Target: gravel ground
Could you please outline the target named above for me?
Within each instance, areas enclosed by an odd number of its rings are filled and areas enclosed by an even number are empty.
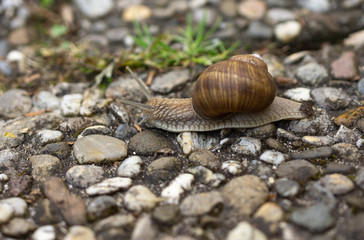
[[[158,129],[147,123],[141,124],[142,132],[134,123],[142,119],[140,110],[130,106],[122,106],[117,99],[127,99],[139,102],[146,100],[136,82],[126,73],[116,72],[113,81],[105,90],[93,86],[93,80],[81,75],[71,81],[61,81],[57,76],[59,70],[36,64],[34,46],[38,44],[33,19],[36,14],[43,14],[49,21],[53,16],[51,11],[42,12],[32,1],[5,1],[0,2],[0,84],[2,90],[0,97],[0,239],[83,239],[184,240],[199,239],[218,240],[273,239],[296,240],[307,239],[364,240],[364,152],[364,0],[330,0],[303,1],[275,0],[205,0],[183,1],[75,0],[59,6],[58,13],[74,32],[71,41],[86,42],[90,52],[97,50],[116,55],[134,46],[132,21],[136,11],[139,19],[148,24],[153,33],[172,32],[185,23],[187,12],[191,12],[194,21],[198,23],[207,12],[207,24],[211,26],[219,16],[223,19],[215,35],[227,43],[239,40],[245,47],[235,51],[239,53],[257,52],[261,54],[278,86],[277,95],[297,101],[308,101],[313,103],[314,114],[302,120],[280,121],[249,129],[229,129],[207,132],[174,133]],[[156,74],[150,86],[153,94],[167,98],[190,96],[196,73],[204,68],[195,66],[188,68],[175,68]],[[137,72],[144,80],[148,77],[149,71]]]

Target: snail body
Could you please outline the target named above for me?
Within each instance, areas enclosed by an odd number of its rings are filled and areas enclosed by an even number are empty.
[[[172,132],[199,131],[209,131],[228,128],[250,128],[285,119],[300,119],[308,116],[300,110],[301,103],[280,97],[276,97],[276,89],[274,81],[272,77],[269,73],[263,60],[255,55],[237,55],[228,60],[213,64],[202,73],[197,81],[192,98],[179,99],[175,98],[170,99],[153,97],[140,79],[127,67],[132,76],[137,80],[148,100],[145,104],[137,103],[125,100],[121,100],[121,102],[139,107],[143,110],[145,120],[156,127]]]

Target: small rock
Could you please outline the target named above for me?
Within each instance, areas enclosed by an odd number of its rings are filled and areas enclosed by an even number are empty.
[[[361,138],[361,134],[356,131],[350,129],[342,125],[341,125],[339,129],[335,135],[334,136],[335,142],[342,142],[354,144]]]
[[[179,209],[178,205],[170,204],[166,205],[161,205],[155,208],[152,214],[152,219],[162,225],[165,226],[165,225],[170,226],[178,222],[179,220]]]
[[[180,210],[182,215],[185,216],[200,216],[202,215],[214,213],[215,215],[221,211],[222,209],[223,203],[223,199],[220,193],[216,191],[210,191],[212,192],[208,192],[200,193],[186,197],[182,202],[180,206]]]
[[[333,151],[334,149],[334,154],[337,155],[340,159],[345,160],[352,162],[360,162],[362,158],[363,157],[361,152],[358,148],[353,145],[349,143],[339,143],[332,146]]]
[[[167,138],[158,133],[150,131],[144,131],[137,134],[130,140],[129,145],[130,151],[142,155],[152,155],[161,149],[173,149],[174,147],[173,143]]]
[[[152,240],[156,239],[157,232],[153,226],[151,217],[148,213],[147,215],[144,215],[139,218],[132,232],[130,240],[139,240],[141,239],[146,240]]]
[[[2,225],[1,229],[3,234],[10,236],[10,237],[21,238],[28,234],[36,229],[36,224],[32,221],[33,220],[16,217],[11,219],[8,223]]]
[[[235,17],[237,13],[237,4],[235,0],[226,0],[219,3],[220,5],[220,9],[223,15],[227,17]]]
[[[277,165],[281,164],[282,162],[288,160],[288,155],[280,153],[280,152],[270,150],[266,150],[263,154],[260,155],[260,160],[261,160],[268,163],[272,164]]]
[[[285,91],[283,95],[286,97],[295,101],[308,101],[312,100],[311,95],[310,96],[311,89],[307,88],[299,87],[297,88],[293,88],[286,91]]]
[[[227,240],[266,240],[268,239],[263,232],[253,226],[249,223],[245,221],[238,223],[238,225],[228,233]]]
[[[267,7],[265,2],[260,0],[255,0],[257,1],[251,0],[244,0],[246,1],[242,1],[237,7],[238,12],[241,16],[245,17],[250,20],[256,20],[262,18],[266,11],[266,9]]]
[[[347,127],[353,127],[351,126],[361,118],[363,118],[364,114],[364,106],[362,106],[355,109],[351,110],[350,110],[339,116],[334,119],[335,124],[338,125],[343,125]],[[358,128],[359,126],[359,121],[358,123]]]
[[[99,135],[111,136],[112,135],[112,131],[108,127],[101,125],[94,125],[96,126],[91,126],[86,128],[79,134],[78,138],[85,137],[85,136],[98,134]]]
[[[86,193],[91,196],[97,195],[110,194],[120,190],[121,189],[128,189],[132,183],[132,181],[130,178],[116,177],[112,177],[114,178],[109,178],[99,183],[92,185],[86,189]]]
[[[331,174],[323,176],[318,182],[324,187],[332,192],[333,194],[338,195],[345,194],[349,192],[354,189],[354,185],[352,181],[347,177],[341,174],[333,173],[335,174]]]
[[[125,124],[122,124],[118,126],[114,133],[114,136],[119,139],[124,140],[124,141],[129,139],[136,135],[139,132],[136,129],[136,128],[129,126]]]
[[[279,222],[283,220],[284,214],[283,210],[282,210],[278,204],[272,202],[268,202],[264,204],[256,211],[256,212],[253,217],[253,218],[261,227],[261,223],[269,233],[277,233],[279,229]]]
[[[157,92],[163,94],[169,93],[179,88],[185,84],[186,84],[190,77],[189,75],[189,71],[187,70],[176,70],[169,72],[159,76],[155,77],[152,84],[151,84],[150,88],[153,92]]]
[[[72,167],[66,172],[66,179],[68,183],[75,187],[85,188],[91,185],[101,181],[104,177],[104,171],[102,167],[90,165],[76,165]]]
[[[49,143],[52,143],[60,141],[63,139],[63,133],[59,131],[55,130],[51,130],[45,129],[47,130],[42,130],[37,133],[35,142],[45,145]]]
[[[363,94],[364,96],[364,78],[361,78],[358,83],[358,90],[362,96]]]
[[[66,116],[75,116],[79,115],[81,106],[82,96],[81,94],[66,94],[68,95],[64,95],[61,101],[61,110],[63,115]]]
[[[313,62],[312,62],[301,66],[296,69],[295,74],[295,75],[302,83],[307,84],[311,86],[316,86],[324,83],[328,80],[328,76],[329,76],[325,67],[317,63]]]
[[[276,171],[277,176],[282,178],[286,178],[298,181],[299,182],[306,182],[310,178],[318,173],[319,171],[314,165],[309,162],[305,160],[294,160],[286,162],[285,162],[279,165]]]
[[[31,239],[34,240],[55,240],[56,238],[56,230],[54,226],[50,225],[46,225],[38,228],[32,235]]]
[[[14,215],[15,209],[10,205],[5,203],[1,203],[0,201],[0,213],[1,211],[0,218],[0,224],[2,224],[8,222]]]
[[[363,167],[359,169],[355,177],[355,182],[360,189],[363,190],[364,190],[364,169]]]
[[[273,32],[270,26],[267,25],[259,21],[251,21],[253,22],[250,22],[247,32],[248,30],[248,36],[254,39],[271,39],[273,36]]]
[[[315,112],[315,116],[307,118],[300,120],[296,120],[290,121],[289,125],[289,129],[294,132],[309,135],[327,135],[328,131],[332,128],[332,122],[329,115],[328,115],[326,111],[322,110],[318,110]]]
[[[240,162],[232,160],[230,160],[222,163],[221,168],[224,171],[228,172],[229,174],[236,175],[240,174],[246,168]]]
[[[297,63],[302,62],[300,61],[307,62],[312,61],[312,57],[310,56],[310,52],[308,51],[300,51],[291,54],[286,57],[285,58],[283,62],[285,64],[291,65]]]
[[[330,157],[333,153],[333,149],[330,147],[320,147],[316,148],[310,149],[300,152],[292,152],[290,155],[291,159],[310,159],[323,158]]]
[[[120,105],[114,102],[112,102],[109,106],[109,108],[113,114],[117,119],[123,123],[128,123],[130,120],[128,112]],[[118,128],[124,126],[124,128],[128,125],[121,124]],[[121,132],[119,131],[123,129],[117,129],[115,132],[116,135],[116,132]],[[135,134],[133,134],[134,136],[137,132],[137,131],[134,127],[133,129],[135,130]],[[118,138],[123,139],[123,138],[118,137]]]
[[[60,105],[60,99],[50,92],[48,91],[41,91],[33,97],[34,106],[38,108],[39,109],[50,109],[54,110],[59,109]]]
[[[311,145],[318,146],[325,146],[332,145],[334,141],[334,139],[332,137],[328,136],[304,136],[303,138],[302,136],[302,141]]]
[[[219,173],[215,173],[209,169],[206,168],[202,166],[198,166],[196,167],[187,169],[187,173],[188,172],[194,175],[196,179],[198,179],[201,183],[209,185],[213,187],[216,187],[220,185],[220,183],[226,179],[225,176]]]
[[[300,190],[300,186],[298,182],[285,178],[279,178],[281,179],[277,179],[274,183],[274,188],[281,197],[292,197],[296,196],[299,192]]]
[[[124,77],[123,75],[123,77],[114,81],[108,86],[106,90],[105,95],[107,98],[118,99],[122,99],[131,100],[137,102],[142,102],[146,100],[146,98],[143,92],[137,82],[131,77]]]
[[[121,228],[134,226],[133,225],[135,221],[135,217],[133,215],[129,214],[125,215],[119,214],[115,214],[113,215],[108,217],[100,221],[95,224],[95,230],[96,232],[100,232],[104,231],[108,229],[115,228]]]
[[[190,9],[194,9],[194,11],[192,11],[192,19],[193,21],[196,25],[202,21],[206,22],[206,26],[211,26],[215,23],[217,22],[218,14],[215,8],[209,7],[200,7],[202,8],[195,7],[193,6],[200,5],[195,3],[202,2],[206,2],[206,0],[196,0],[191,2],[190,3]]]
[[[231,147],[233,151],[239,154],[247,155],[251,156],[255,156],[259,154],[261,150],[262,146],[260,141],[258,139],[249,137],[242,137],[238,139]]]
[[[124,197],[124,203],[126,208],[134,212],[139,213],[143,211],[149,211],[155,207],[161,199],[160,199],[146,187],[141,185],[136,185],[132,187],[126,192],[126,193]]]
[[[100,101],[101,97],[101,89],[93,88],[87,88],[83,94],[82,103],[80,110],[80,114],[83,116],[89,116],[96,112],[97,108],[97,103]]]
[[[275,36],[280,42],[287,43],[294,41],[300,34],[302,30],[302,26],[301,23],[295,20],[290,20],[288,21],[276,24],[274,31]]]
[[[295,141],[300,139],[299,137],[295,135],[291,132],[288,131],[281,128],[278,128],[277,131],[277,136],[281,138],[284,138],[291,141]]]
[[[343,222],[345,222],[345,224],[341,224],[338,226],[337,237],[343,239],[351,239],[356,240],[363,239],[364,237],[364,232],[363,228],[362,223],[364,220],[364,216],[363,212],[361,212],[355,215],[352,215],[343,219]]]
[[[350,103],[352,101],[349,95],[345,93],[342,89],[339,89],[331,87],[324,87],[320,88],[316,88],[310,92],[314,100],[317,104],[318,106],[327,110],[339,110],[347,107]]]
[[[112,162],[120,160],[127,156],[127,146],[125,142],[116,138],[100,135],[89,135],[79,139],[78,138],[73,147],[74,151],[74,155],[80,164],[95,163],[108,162]]]
[[[266,124],[262,126],[253,128],[251,129],[247,129],[246,132],[246,136],[249,137],[254,136],[252,137],[259,138],[266,138],[273,135],[276,131],[276,126],[272,123],[268,124]]]
[[[50,155],[34,155],[29,158],[29,159],[32,164],[32,174],[33,178],[37,181],[42,181],[46,179],[48,177],[53,176],[59,174],[60,170],[62,170],[62,165],[61,161],[57,157]]]
[[[87,206],[88,218],[93,221],[98,219],[100,218],[104,218],[117,212],[117,205],[116,201],[113,197],[109,196],[105,195],[107,196],[99,196],[93,199],[92,200]]]
[[[334,79],[347,79],[352,80],[358,76],[358,73],[355,61],[355,53],[352,51],[346,51],[342,53],[340,57],[331,63],[331,73]]]
[[[291,20],[295,20],[297,17],[295,13],[291,10],[290,9],[278,8],[272,8],[268,10],[266,16],[266,20],[272,25],[274,25],[281,22],[285,22]]]
[[[189,161],[195,165],[199,165],[215,170],[219,168],[220,162],[218,157],[210,151],[205,149],[201,149],[194,152],[189,155]]]
[[[10,119],[20,117],[27,113],[31,110],[32,105],[32,101],[31,99],[25,90],[17,89],[11,89],[0,95],[0,117],[2,117],[6,119]],[[13,100],[16,99],[16,101]]]
[[[192,186],[191,187],[193,180],[194,182],[194,176],[188,173],[184,173],[179,175],[172,181],[170,183],[166,188],[162,190],[161,195],[162,197],[167,198],[166,202],[169,203],[174,204],[178,204],[181,194],[187,191],[191,190]]]
[[[62,221],[62,216],[55,203],[54,203],[47,198],[43,198],[35,204],[34,209],[34,218],[35,222],[39,225],[54,224],[58,223]]]
[[[329,162],[324,171],[324,174],[340,173],[341,174],[351,174],[355,172],[355,168],[353,166],[346,164],[333,162]]]
[[[84,226],[72,226],[69,231],[64,238],[64,240],[76,240],[81,239],[96,240],[96,238],[95,234],[92,229],[89,228]]]
[[[59,142],[57,143],[52,143],[48,144],[41,149],[39,153],[42,154],[48,154],[53,155],[57,157],[62,160],[63,160],[69,157],[71,153],[72,149],[67,142]]]
[[[146,176],[148,180],[149,181],[154,183],[155,182],[166,181],[170,180],[178,175],[182,168],[182,162],[179,158],[175,157],[163,157],[153,161],[153,162],[148,165],[146,172]]]
[[[117,171],[117,175],[121,177],[133,177],[137,176],[140,172],[141,168],[141,164],[143,163],[142,159],[138,156],[131,156],[123,161],[121,165],[118,167]]]
[[[8,40],[12,45],[23,45],[27,44],[31,41],[31,37],[30,32],[26,27],[21,27],[16,29],[15,29],[9,33]]]
[[[181,147],[185,155],[189,155],[190,153],[199,149],[210,149],[216,146],[219,142],[218,138],[211,137],[208,135],[203,133],[191,132],[183,132],[177,136],[177,141]]]
[[[142,21],[151,17],[152,11],[150,8],[144,5],[131,5],[125,9],[122,15],[123,20],[129,22],[138,21]]]
[[[348,46],[352,46],[356,48],[359,48],[364,45],[364,30],[361,30],[350,34],[347,38],[344,39],[344,45]]]
[[[258,177],[251,175],[243,175],[245,176],[234,178],[223,187],[221,192],[228,206],[232,207],[233,211],[237,212],[241,216],[248,216],[252,214],[255,210],[263,204],[268,196],[268,189],[265,183]]]
[[[305,208],[298,209],[293,211],[291,218],[292,222],[313,232],[321,232],[331,227],[335,224],[335,220],[331,214],[330,209],[327,205],[322,203],[319,203],[312,206]]]
[[[106,15],[112,11],[114,7],[114,2],[111,0],[107,0],[102,2],[102,3],[96,0],[76,0],[75,2],[77,6],[85,16],[91,19],[94,19],[102,17]]]

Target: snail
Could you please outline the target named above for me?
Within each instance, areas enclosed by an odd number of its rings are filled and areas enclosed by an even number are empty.
[[[301,119],[308,116],[306,113],[300,110],[301,104],[294,101],[276,96],[276,87],[273,78],[268,71],[267,66],[259,55],[253,54],[246,55],[237,55],[227,60],[216,63],[207,68],[199,77],[196,83],[192,97],[179,99],[175,98],[170,99],[153,97],[141,79],[127,66],[127,69],[140,86],[147,99],[146,104],[125,100],[119,100],[123,103],[133,105],[142,109],[145,120],[156,127],[172,132],[199,131],[209,131],[230,128],[250,128],[285,119]]]

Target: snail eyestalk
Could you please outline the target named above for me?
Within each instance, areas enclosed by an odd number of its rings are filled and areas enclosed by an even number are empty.
[[[149,100],[153,97],[149,90],[148,89],[145,85],[143,81],[133,72],[129,66],[126,66],[126,70],[128,70],[130,74],[137,82],[141,88],[143,92],[147,99],[148,100]]]

